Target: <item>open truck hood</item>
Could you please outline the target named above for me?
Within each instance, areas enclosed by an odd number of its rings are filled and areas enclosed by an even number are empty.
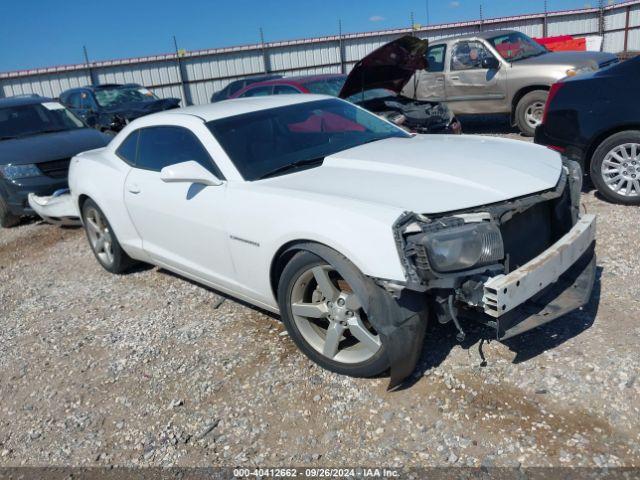
[[[426,57],[428,41],[408,35],[386,44],[372,52],[357,63],[348,76],[339,94],[339,98],[347,98],[362,91],[380,88],[387,89],[399,94],[417,70],[428,68]]]
[[[288,189],[327,196],[344,198],[345,202],[352,200],[391,207],[423,214],[435,214],[463,210],[504,201],[555,188],[559,180],[562,168],[561,155],[544,147],[513,140],[485,137],[459,136],[418,136],[410,138],[390,138],[346,150],[326,157],[322,166],[263,181],[264,186]]]

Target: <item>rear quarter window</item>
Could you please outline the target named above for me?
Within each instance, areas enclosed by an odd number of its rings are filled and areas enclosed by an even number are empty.
[[[136,165],[136,160],[137,150],[139,134],[139,130],[137,130],[132,133],[125,139],[117,150],[116,153],[120,158],[131,165]]]

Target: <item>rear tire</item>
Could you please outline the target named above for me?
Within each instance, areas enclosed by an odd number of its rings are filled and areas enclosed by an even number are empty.
[[[115,274],[123,274],[138,262],[130,258],[120,245],[118,240],[114,232],[105,215],[93,200],[87,199],[82,206],[82,219],[89,243],[94,255],[102,267],[108,271]]]
[[[20,222],[20,217],[10,213],[9,208],[6,202],[2,196],[0,196],[0,227],[4,228],[8,228],[12,227],[16,225]]]
[[[602,142],[595,151],[591,161],[590,170],[591,180],[601,195],[611,202],[629,205],[640,205],[640,130],[629,130],[612,135]]]
[[[278,287],[278,301],[282,318],[289,334],[300,350],[309,358],[322,367],[335,373],[356,377],[375,377],[389,369],[389,362],[387,354],[378,334],[369,323],[361,302],[355,293],[356,289],[347,284],[343,276],[335,267],[316,255],[306,251],[301,251],[295,255],[283,270]],[[370,281],[351,264],[348,268],[353,267],[350,277],[360,282]]]
[[[518,103],[515,112],[515,117],[517,125],[521,132],[526,136],[534,136],[536,127],[541,124],[545,105],[548,96],[548,92],[543,90],[535,90],[523,96]]]

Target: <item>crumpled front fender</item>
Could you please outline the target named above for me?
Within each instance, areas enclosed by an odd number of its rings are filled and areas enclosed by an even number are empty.
[[[294,245],[290,250],[302,250],[311,252],[333,266],[353,289],[359,298],[370,322],[379,334],[389,360],[390,370],[390,382],[387,390],[393,390],[400,386],[404,380],[412,374],[419,359],[422,350],[427,323],[427,299],[424,293],[407,290],[402,290],[399,299],[375,283],[373,279],[365,277],[365,282],[361,281],[362,275],[356,267],[344,256],[326,246],[312,243]]]

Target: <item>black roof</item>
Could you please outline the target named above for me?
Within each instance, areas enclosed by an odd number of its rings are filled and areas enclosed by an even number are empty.
[[[56,100],[45,97],[35,96],[19,95],[21,96],[9,97],[4,99],[0,99],[0,108],[4,108],[18,106],[39,104],[45,102],[51,102]]]

